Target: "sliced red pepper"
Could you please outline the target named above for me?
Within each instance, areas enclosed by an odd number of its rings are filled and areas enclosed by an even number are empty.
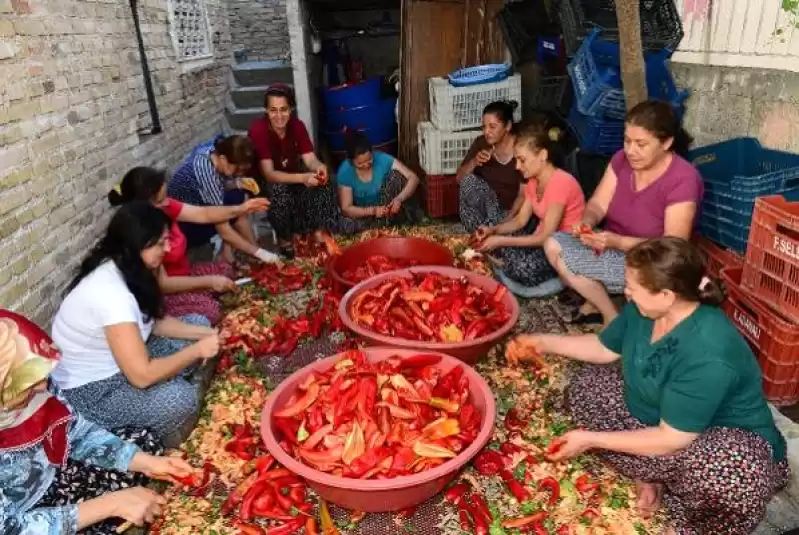
[[[437,365],[441,362],[442,358],[440,355],[432,354],[419,354],[403,358],[401,366],[403,368],[420,368]]]
[[[474,530],[476,535],[488,535],[491,522],[488,515],[484,513],[482,509],[477,507],[474,503],[475,494],[468,498],[470,505],[470,510],[474,524]]]
[[[565,440],[560,437],[555,437],[549,444],[547,448],[545,456],[549,457],[554,455],[558,453],[562,448],[565,444]]]
[[[445,490],[444,495],[444,499],[452,503],[456,503],[462,499],[470,489],[470,486],[464,483],[459,483],[452,486]]]
[[[601,516],[598,510],[594,508],[588,508],[581,514],[581,518],[592,522],[600,518]]]
[[[316,519],[312,517],[306,520],[305,525],[305,535],[321,535],[318,529]]]
[[[495,475],[504,469],[504,461],[499,453],[493,450],[485,449],[479,454],[477,456],[474,461],[474,467],[481,475],[488,476]]]
[[[486,518],[489,524],[493,521],[493,516],[488,505],[482,495],[475,493],[471,493],[470,500],[475,510]]]
[[[519,411],[515,408],[510,408],[507,412],[504,418],[504,426],[507,430],[512,431],[520,431],[526,428],[526,424],[521,417]]]
[[[499,473],[508,488],[518,502],[523,503],[529,500],[531,497],[527,490],[519,481],[515,479],[512,473],[507,470],[503,469]]]
[[[509,442],[505,442],[500,445],[500,452],[506,455],[511,456],[522,452],[522,448],[514,443]]]
[[[306,521],[305,518],[297,517],[287,521],[282,525],[270,528],[266,531],[266,535],[290,535],[304,526]]]
[[[253,515],[253,506],[256,499],[268,489],[270,488],[270,484],[265,481],[256,481],[254,485],[248,490],[242,502],[239,517],[242,521],[249,522]]]
[[[267,532],[261,527],[255,524],[252,524],[240,521],[234,520],[233,525],[238,529],[241,534],[248,535],[266,535]]]
[[[560,486],[559,481],[552,477],[547,477],[538,482],[538,486],[540,490],[548,490],[551,494],[549,499],[547,503],[550,507],[557,503],[560,498]]]
[[[545,511],[539,511],[537,513],[513,519],[505,520],[502,523],[502,527],[510,529],[519,528],[533,524],[540,523],[546,520],[549,514]]]
[[[231,493],[221,507],[221,511],[224,516],[228,516],[233,513],[233,512],[242,500],[245,495],[258,479],[260,475],[257,473],[253,473],[238,484]]]
[[[297,437],[297,433],[301,424],[294,419],[288,418],[281,418],[273,417],[273,422],[284,438],[293,444],[298,445]]]
[[[589,474],[583,474],[579,476],[575,482],[575,487],[577,491],[581,494],[587,494],[593,492],[599,488],[599,484],[591,481]]]
[[[310,385],[304,396],[299,399],[293,404],[279,411],[275,412],[273,416],[279,418],[292,418],[306,411],[317,399],[320,391],[320,386],[316,383]]]
[[[273,465],[275,464],[275,460],[273,456],[269,454],[265,454],[255,459],[255,467],[258,473],[262,474],[270,470]]]

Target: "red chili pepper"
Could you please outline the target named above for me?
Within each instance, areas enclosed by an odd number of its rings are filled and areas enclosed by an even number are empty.
[[[491,522],[490,515],[486,505],[485,510],[481,507],[485,505],[484,501],[479,507],[476,503],[476,498],[480,497],[474,494],[473,494],[469,497],[470,505],[470,512],[471,512],[475,527],[475,533],[478,535],[488,535]]]
[[[459,511],[459,518],[460,526],[461,530],[467,533],[471,533],[472,529],[472,523],[467,509],[461,508]]]
[[[294,504],[294,502],[288,495],[288,488],[287,490],[287,494],[283,494],[284,489],[277,486],[278,485],[272,485],[275,492],[275,497],[276,501],[280,508],[284,511],[289,512]]]
[[[521,528],[529,525],[543,522],[547,518],[548,514],[546,511],[539,511],[537,513],[513,519],[506,520],[502,522],[502,527],[510,529],[515,528]]]
[[[266,535],[267,532],[261,527],[255,524],[250,524],[245,522],[234,520],[233,525],[238,529],[241,534],[248,535]]]
[[[498,452],[489,449],[485,449],[479,454],[477,456],[474,461],[474,467],[481,475],[488,476],[495,475],[504,469],[504,460]]]
[[[592,492],[599,488],[599,484],[591,481],[589,474],[583,474],[579,476],[575,482],[575,487],[577,491],[581,494],[591,493]]]
[[[224,516],[229,516],[241,502],[243,498],[258,479],[258,473],[252,473],[240,483],[235,488],[228,497],[221,507],[221,511]]]
[[[521,483],[515,479],[512,473],[507,470],[503,469],[499,473],[508,488],[518,502],[523,503],[529,500],[531,496]]]
[[[500,445],[500,452],[506,455],[511,456],[522,452],[522,448],[514,443],[509,442],[505,442]]]
[[[291,487],[289,493],[289,497],[294,505],[299,505],[305,502],[306,498],[306,492],[304,487]]]
[[[470,490],[470,486],[464,483],[459,483],[452,486],[445,490],[444,495],[444,499],[452,503],[456,503],[461,500],[466,493]]]
[[[197,497],[201,497],[207,494],[208,488],[210,481],[210,477],[211,473],[214,469],[214,465],[209,461],[211,460],[206,460],[203,465],[203,471],[201,480],[199,486],[192,492],[192,496]]]
[[[260,475],[270,470],[270,468],[274,465],[275,461],[272,455],[268,454],[264,454],[255,460],[255,468]]]
[[[560,486],[559,481],[552,477],[547,477],[540,481],[538,485],[540,490],[550,490],[551,495],[547,503],[549,506],[553,506],[560,498]]]
[[[507,430],[512,431],[520,431],[525,428],[526,428],[526,424],[521,417],[519,412],[516,408],[512,408],[507,411],[504,420],[504,426]]]
[[[286,522],[282,525],[270,528],[266,531],[266,535],[290,535],[304,526],[306,519],[298,517]]]
[[[273,423],[280,432],[284,439],[297,446],[297,432],[300,426],[300,423],[294,419],[273,417]]]
[[[316,519],[311,517],[306,520],[305,525],[305,535],[320,535],[317,524]]]
[[[555,437],[550,443],[547,448],[546,452],[546,456],[551,456],[559,452],[565,444],[565,440],[560,437]]]
[[[270,488],[269,483],[264,481],[257,481],[246,493],[242,502],[239,515],[242,521],[247,522],[253,517],[253,506],[256,499],[266,490]]]
[[[487,519],[490,524],[493,520],[493,516],[485,500],[482,495],[475,493],[471,493],[470,499],[475,509]]]

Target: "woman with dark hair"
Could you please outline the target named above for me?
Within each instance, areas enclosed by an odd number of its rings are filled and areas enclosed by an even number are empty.
[[[178,317],[193,313],[203,315],[213,324],[217,323],[220,313],[219,301],[211,294],[235,290],[235,285],[231,279],[232,267],[228,262],[216,262],[190,265],[187,254],[187,241],[178,223],[213,224],[224,223],[252,213],[267,211],[270,202],[264,198],[254,198],[234,206],[197,206],[183,203],[168,197],[166,191],[167,171],[146,167],[137,167],[130,170],[123,179],[108,195],[111,205],[117,206],[138,200],[147,201],[164,211],[172,222],[169,234],[169,251],[165,253],[158,275],[160,289],[164,294],[164,312],[171,316]]]
[[[245,203],[246,195],[241,178],[251,171],[254,154],[252,144],[246,136],[217,137],[210,142],[199,145],[175,171],[167,186],[168,196],[182,204],[206,207],[237,206]],[[179,222],[179,226],[184,234],[189,248],[205,245],[218,233],[225,245],[225,256],[232,261],[232,251],[236,250],[263,262],[274,263],[280,259],[276,255],[259,247],[246,213],[231,219],[213,223]]]
[[[72,535],[79,531],[85,535],[113,535],[123,520],[141,526],[159,515],[166,500],[155,491],[145,488],[151,477],[170,480],[191,475],[194,469],[180,458],[158,456],[160,447],[141,435],[124,439],[103,429],[76,412],[58,393],[46,388],[47,380],[59,357],[46,333],[26,319],[8,311],[0,311],[0,533],[21,535]]]
[[[551,460],[565,461],[592,449],[620,473],[636,481],[639,511],[649,516],[658,510],[662,499],[668,511],[671,535],[693,533],[743,535],[752,533],[762,519],[772,495],[787,484],[789,474],[785,440],[777,428],[763,393],[760,368],[747,342],[717,306],[725,296],[717,283],[703,277],[705,267],[696,248],[683,238],[667,237],[645,241],[630,249],[626,256],[626,296],[629,302],[618,317],[599,334],[577,336],[521,335],[508,345],[507,356],[511,362],[535,360],[543,353],[557,354],[586,364],[572,377],[568,390],[568,401],[575,424],[581,428],[556,439],[560,447]]]
[[[258,169],[266,182],[271,204],[268,218],[277,236],[281,255],[287,258],[293,258],[293,236],[307,232],[334,227],[338,215],[333,187],[330,183],[327,168],[314,153],[314,147],[304,123],[293,114],[294,98],[292,90],[286,86],[277,84],[270,87],[265,94],[266,115],[250,124],[248,134],[254,147]]]
[[[457,171],[456,176],[459,186],[459,213],[461,222],[469,234],[481,226],[490,226],[509,221],[518,214],[524,199],[522,176],[517,167],[514,155],[515,136],[513,118],[518,103],[500,101],[491,103],[483,109],[482,124],[483,135],[475,140]],[[529,230],[534,229],[534,221]]]
[[[114,214],[106,232],[82,263],[53,321],[53,340],[62,352],[62,358],[53,374],[53,379],[72,406],[89,419],[109,429],[127,426],[153,429],[168,447],[176,447],[182,426],[194,418],[198,410],[197,387],[187,379],[198,363],[216,356],[219,345],[218,335],[205,318],[198,315],[188,316],[183,322],[165,315],[157,275],[169,246],[168,238],[171,222],[164,212],[148,202],[136,201],[124,205]]]
[[[415,215],[407,204],[414,194],[419,184],[419,179],[417,175],[391,155],[374,150],[367,136],[359,131],[348,133],[347,140],[348,159],[340,165],[336,178],[338,189],[339,204],[343,217],[338,226],[338,231],[345,234],[351,234],[381,224],[397,224],[414,220]]]
[[[556,165],[564,159],[559,144],[562,132],[556,127],[550,128],[532,126],[523,130],[516,136],[514,151],[516,164],[524,184],[524,195],[518,210],[513,217],[497,225],[482,226],[477,229],[477,237],[481,239],[480,252],[490,252],[496,250],[504,263],[503,273],[511,279],[528,287],[536,287],[557,277],[548,262],[542,247],[545,241],[556,232],[570,229],[582,219],[585,202],[583,192],[576,179]],[[522,232],[532,221],[536,224],[534,232]]]
[[[696,169],[674,151],[684,148],[683,132],[674,110],[667,102],[645,101],[631,109],[626,118],[624,148],[614,155],[604,175],[587,205],[582,219],[574,233],[560,232],[545,242],[546,256],[563,281],[586,300],[572,323],[610,323],[618,313],[609,295],[622,293],[624,285],[625,252],[646,239],[664,236],[690,238],[703,192],[703,183]],[[604,220],[604,228],[598,232],[592,230]]]

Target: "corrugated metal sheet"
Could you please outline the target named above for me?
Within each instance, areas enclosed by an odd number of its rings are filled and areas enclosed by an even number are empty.
[[[675,61],[713,65],[771,68],[799,72],[799,18],[782,10],[780,0],[677,0],[684,25],[685,36],[674,58]]]

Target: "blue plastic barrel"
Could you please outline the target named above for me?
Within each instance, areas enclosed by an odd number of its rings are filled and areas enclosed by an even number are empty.
[[[392,141],[397,138],[397,124],[392,121],[373,129],[356,128],[352,129],[365,133],[372,145],[376,147]],[[346,151],[346,136],[344,132],[340,131],[329,131],[324,134],[331,151]]]
[[[336,110],[344,110],[372,105],[380,101],[383,77],[372,77],[358,84],[352,85],[345,85],[334,87],[323,88],[322,93],[324,108],[327,113]]]

